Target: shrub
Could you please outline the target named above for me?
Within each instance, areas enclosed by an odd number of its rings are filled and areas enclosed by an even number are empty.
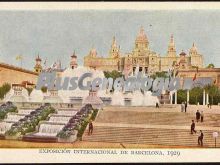
[[[10,91],[11,87],[11,85],[7,83],[4,83],[0,88],[0,99],[3,99],[6,94]]]
[[[38,125],[39,121],[44,120],[48,117],[49,114],[55,112],[55,109],[52,107],[46,107],[37,115],[32,117],[31,120],[26,120],[23,124],[19,124],[19,126],[13,127],[8,131],[7,130],[6,135],[12,136],[19,135],[17,134],[25,135],[27,133],[35,131],[36,126]]]
[[[8,108],[3,111],[0,111],[0,119],[4,119],[8,112],[17,112],[17,107],[13,106],[12,106]]]
[[[45,93],[47,92],[47,87],[43,86],[41,89],[42,92]]]
[[[30,95],[33,90],[33,88],[28,88],[28,86],[26,89],[28,92],[29,97]]]
[[[84,132],[90,120],[95,120],[96,117],[98,112],[98,109],[94,109],[92,115],[90,117],[84,118],[83,119],[80,126],[79,125],[77,129],[78,131],[77,137],[81,139]]]

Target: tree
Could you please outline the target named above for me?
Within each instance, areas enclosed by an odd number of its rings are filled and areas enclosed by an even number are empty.
[[[123,77],[123,74],[122,73],[115,70],[111,71],[112,72],[108,71],[104,71],[105,78],[112,78],[114,82],[116,79],[117,78]],[[113,90],[114,92],[114,88],[113,86]]]
[[[10,91],[11,87],[11,85],[7,83],[4,83],[0,88],[0,99],[3,99],[8,92]]]
[[[220,95],[220,93],[219,89],[216,85],[212,84],[212,85],[209,84],[204,87],[204,88],[206,91],[211,97],[212,101],[212,106],[213,104],[214,97]]]
[[[30,95],[33,90],[33,88],[27,88],[29,87],[26,88],[28,92],[29,97]]]
[[[200,87],[194,87],[190,92],[191,98],[191,102],[196,104],[202,100],[198,100],[198,96],[200,99],[202,95],[202,88]],[[192,98],[193,96],[195,99],[194,101]]]
[[[205,68],[214,68],[215,67],[213,63],[212,63],[208,64],[209,65]]]
[[[104,70],[104,74],[106,78],[110,78],[110,77],[114,80],[117,78],[119,78],[123,76],[122,73],[115,70],[111,71],[113,72],[105,71]]]
[[[47,91],[47,87],[43,86],[42,88],[41,86],[41,91],[44,93],[48,92]]]
[[[180,104],[183,102],[185,102],[187,98],[186,90],[181,89],[177,91],[177,103]],[[173,100],[174,100],[174,99],[173,98]]]
[[[150,77],[154,79],[158,78],[156,77],[168,78],[167,72],[163,71],[161,72],[157,72],[151,75]]]

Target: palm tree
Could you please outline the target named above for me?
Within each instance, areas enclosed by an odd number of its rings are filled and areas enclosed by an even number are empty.
[[[202,89],[199,87],[194,87],[191,91],[192,94],[195,95],[195,100],[196,98],[195,103],[196,105],[198,102],[198,97],[201,93],[202,95]]]

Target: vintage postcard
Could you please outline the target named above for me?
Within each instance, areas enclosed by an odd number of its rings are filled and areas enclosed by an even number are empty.
[[[88,3],[72,2],[60,3],[17,3],[1,3],[0,12],[0,152],[0,163],[28,163],[51,162],[55,163],[66,162],[198,162],[218,162],[220,150],[220,50],[220,3],[188,2],[142,2],[110,3],[104,2]]]

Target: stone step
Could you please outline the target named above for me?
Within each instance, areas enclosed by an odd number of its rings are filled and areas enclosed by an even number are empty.
[[[124,143],[138,144],[136,143],[145,144],[151,144],[155,145],[156,144],[160,145],[189,146],[197,146],[197,142],[198,136],[194,134],[192,135],[190,134],[190,130],[182,130],[178,129],[174,130],[169,129],[151,128],[141,128],[119,127],[112,127],[96,126],[93,131],[93,134],[89,136],[87,134],[87,129],[83,136],[83,140],[86,141],[103,142]],[[205,136],[203,141],[204,143],[204,147],[214,147],[214,140],[212,136],[212,131],[206,130],[203,131],[203,132]]]
[[[144,136],[126,136],[122,135],[118,136],[115,135],[107,137],[108,135],[107,136],[103,135],[95,135],[93,134],[92,136],[88,137],[84,137],[84,139],[92,139],[96,137],[100,138],[99,139],[103,138],[101,139],[117,139],[115,138],[121,139],[119,138],[128,139],[134,140],[133,139],[139,140],[143,140],[143,139],[147,140],[147,139],[151,140],[160,139],[165,140],[174,141],[178,139],[184,139],[186,141],[191,141],[192,139],[196,139],[199,137],[179,137],[177,136],[173,137],[175,136],[169,137],[160,137],[146,136],[148,135]],[[211,138],[204,137],[204,141],[213,141],[214,139],[210,137]]]
[[[163,142],[167,141],[170,142],[175,142],[179,140],[184,142],[185,143],[189,142],[189,143],[193,142],[194,143],[197,138],[195,140],[194,138],[190,139],[182,138],[184,139],[179,139],[159,138],[155,139],[151,138],[133,138],[117,137],[106,138],[104,137],[98,137],[94,138],[85,138],[82,140],[93,140],[93,139],[101,141],[99,140],[120,140],[135,141],[133,142],[137,143],[137,141],[152,141],[154,142],[160,140]],[[208,143],[209,142],[213,143],[214,141],[214,139],[208,139],[204,138],[203,141]]]
[[[126,113],[120,112],[103,111],[98,116],[96,121],[99,122],[110,123],[108,122],[119,123],[142,124],[151,124],[158,125],[162,124],[164,125],[168,125],[172,123],[172,125],[189,125],[191,124],[191,120],[194,119],[195,121],[195,114],[184,113],[176,112],[127,112],[126,110]],[[218,114],[205,114],[204,121],[203,123],[199,122],[198,124],[196,121],[196,125],[201,126],[212,126],[219,127],[220,125],[220,115]]]
[[[100,142],[115,143],[131,144],[137,144],[138,146],[138,144],[142,145],[140,144],[154,145],[158,145],[173,146],[180,146],[197,147],[198,145],[197,146],[197,141],[193,141],[192,143],[179,143],[167,142],[156,143],[153,141],[141,141],[138,143],[133,141],[117,140],[112,141],[110,140],[102,140],[102,141],[91,139],[93,140],[89,140],[89,141],[94,142]],[[203,141],[204,145],[203,143],[203,147],[212,148],[216,147],[214,146],[214,142],[210,143],[212,142],[206,143],[208,142]],[[219,143],[218,145],[217,143],[217,147],[220,147]]]

